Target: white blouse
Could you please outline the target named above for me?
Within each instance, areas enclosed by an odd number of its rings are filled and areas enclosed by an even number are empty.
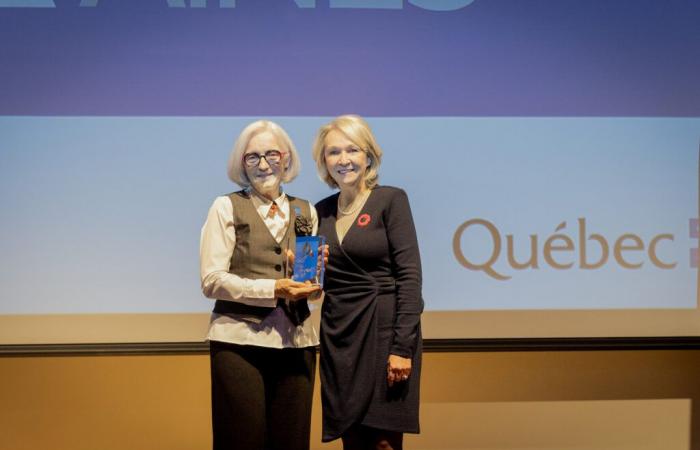
[[[276,308],[259,323],[241,321],[225,315],[212,313],[207,340],[238,344],[277,348],[298,348],[318,345],[318,336],[309,317],[299,326],[293,325],[282,309],[276,306],[278,301],[274,296],[275,279],[247,279],[228,272],[231,257],[235,248],[236,240],[233,213],[233,206],[228,196],[220,196],[215,199],[209,211],[206,222],[202,228],[200,244],[200,274],[202,291],[207,298],[239,302],[256,306]],[[282,214],[277,213],[272,218],[267,216],[273,202],[256,194],[251,196],[253,205],[278,243],[281,242],[289,225],[290,207],[287,196],[283,193],[275,201]],[[318,219],[315,208],[310,205],[313,234],[317,233]]]

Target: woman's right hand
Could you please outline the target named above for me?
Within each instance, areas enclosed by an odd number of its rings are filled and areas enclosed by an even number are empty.
[[[304,282],[299,282],[288,278],[280,279],[275,281],[275,297],[293,301],[305,298],[312,294],[321,290],[320,286],[316,284],[312,284],[308,281]]]

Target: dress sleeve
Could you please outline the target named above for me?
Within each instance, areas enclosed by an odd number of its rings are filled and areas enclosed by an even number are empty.
[[[274,296],[275,279],[248,279],[229,273],[230,260],[236,245],[235,229],[233,215],[233,207],[229,198],[225,196],[216,198],[208,213],[207,219],[201,231],[200,248],[200,272],[202,293],[208,298],[235,301],[251,305],[273,307],[277,305]]]
[[[394,326],[394,339],[389,353],[408,358],[412,357],[419,334],[420,315],[423,310],[421,262],[415,228],[407,196],[403,190],[397,190],[390,200],[386,212],[385,222],[387,230],[391,260],[396,283],[397,298],[396,315]]]

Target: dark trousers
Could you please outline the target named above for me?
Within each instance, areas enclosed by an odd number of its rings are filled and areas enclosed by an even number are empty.
[[[313,347],[297,349],[277,349],[253,346],[246,346],[210,341],[210,353],[212,397],[213,450],[309,450],[312,397],[315,374],[316,355]]]

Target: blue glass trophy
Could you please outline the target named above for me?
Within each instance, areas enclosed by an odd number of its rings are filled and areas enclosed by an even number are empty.
[[[323,250],[325,243],[325,237],[321,236],[296,236],[295,254],[292,279],[299,282],[309,281],[314,284],[323,285],[325,266],[323,255]]]

